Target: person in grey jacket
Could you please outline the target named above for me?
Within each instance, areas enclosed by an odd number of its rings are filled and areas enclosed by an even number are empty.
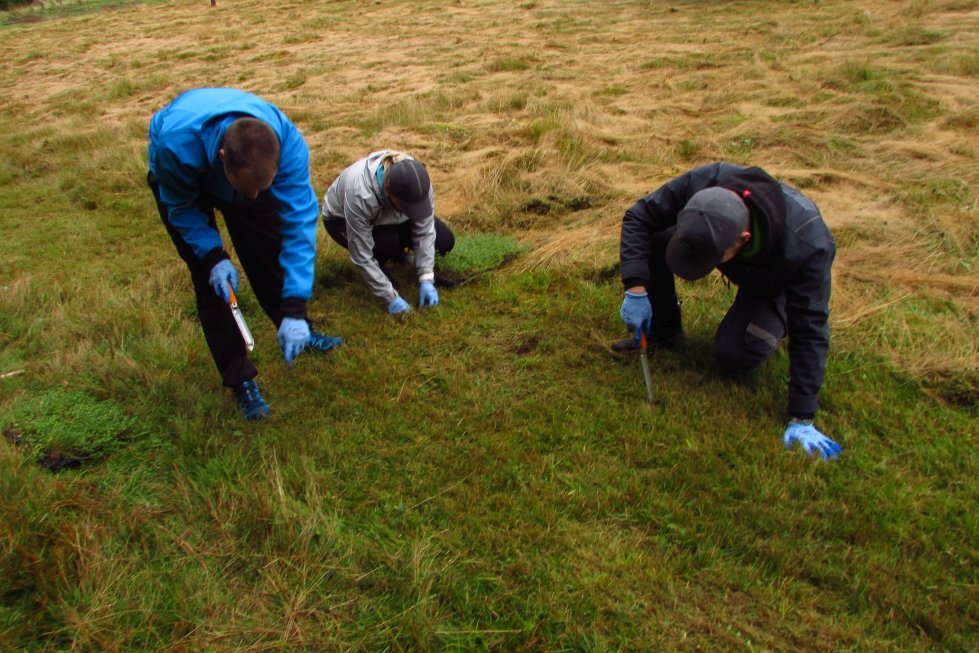
[[[419,285],[419,308],[434,306],[440,301],[434,283],[435,253],[446,254],[454,247],[454,236],[447,226],[434,215],[434,195],[428,173],[423,164],[403,153],[391,150],[381,150],[356,162],[343,171],[326,192],[322,207],[324,226],[333,240],[349,251],[350,257],[365,282],[374,294],[384,300],[391,315],[410,312],[412,307],[397,293],[397,286],[385,265],[392,260],[405,260],[408,248],[413,250]]]
[[[644,331],[653,346],[670,344],[682,337],[682,321],[673,275],[689,280],[702,278],[716,268],[739,288],[735,300],[717,329],[712,351],[722,366],[733,373],[755,369],[773,354],[781,340],[787,336],[790,371],[788,402],[789,422],[782,438],[787,449],[797,442],[811,455],[818,453],[825,459],[837,458],[843,448],[815,428],[813,421],[824,376],[829,339],[829,304],[831,289],[831,268],[835,255],[835,242],[816,205],[793,187],[780,183],[758,167],[745,168],[727,163],[713,163],[688,172],[641,199],[624,214],[620,242],[621,274],[626,292],[620,314],[633,337],[613,344],[613,351],[633,351],[639,346],[639,332]]]

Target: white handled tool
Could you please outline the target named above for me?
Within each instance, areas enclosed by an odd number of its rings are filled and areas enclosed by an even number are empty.
[[[650,404],[654,404],[651,375],[647,355],[647,340],[644,332],[640,329],[641,339],[640,357],[645,381],[647,390],[648,398]]]
[[[233,290],[229,288],[230,297],[229,300],[229,306],[242,336],[248,351],[252,351],[254,347],[254,339],[245,321],[242,313],[238,305],[236,297]]]

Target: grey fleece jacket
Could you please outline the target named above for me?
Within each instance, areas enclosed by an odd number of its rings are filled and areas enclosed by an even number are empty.
[[[376,172],[384,157],[391,150],[382,150],[371,154],[348,167],[333,183],[325,194],[322,209],[323,220],[346,220],[349,255],[364,281],[375,295],[389,303],[399,296],[373,256],[373,227],[377,225],[394,225],[404,223],[408,218],[395,209],[377,181]],[[412,230],[413,247],[418,277],[434,273],[435,251],[435,226],[434,213],[424,219],[413,223]],[[434,194],[430,189],[430,196],[434,209]]]

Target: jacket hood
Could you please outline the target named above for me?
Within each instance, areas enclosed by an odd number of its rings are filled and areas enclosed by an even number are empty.
[[[781,184],[761,168],[756,166],[740,170],[718,180],[718,185],[738,193],[747,204],[768,224],[768,239],[758,256],[763,257],[770,253],[781,239],[785,228],[787,209]]]

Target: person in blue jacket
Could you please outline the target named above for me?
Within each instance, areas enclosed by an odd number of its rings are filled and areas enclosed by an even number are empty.
[[[245,344],[229,307],[230,290],[237,290],[238,274],[216,228],[214,209],[220,210],[239,261],[263,310],[278,328],[278,342],[288,365],[305,348],[324,353],[342,344],[342,340],[310,329],[306,308],[313,286],[318,202],[310,181],[309,151],[301,134],[277,107],[251,94],[239,90],[202,88],[185,92],[152,117],[149,130],[149,172],[147,180],[156,200],[160,216],[178,252],[190,271],[196,295],[198,314],[211,354],[226,386],[232,388],[238,408],[246,420],[261,420],[271,413],[254,380],[258,372],[248,358]]]

